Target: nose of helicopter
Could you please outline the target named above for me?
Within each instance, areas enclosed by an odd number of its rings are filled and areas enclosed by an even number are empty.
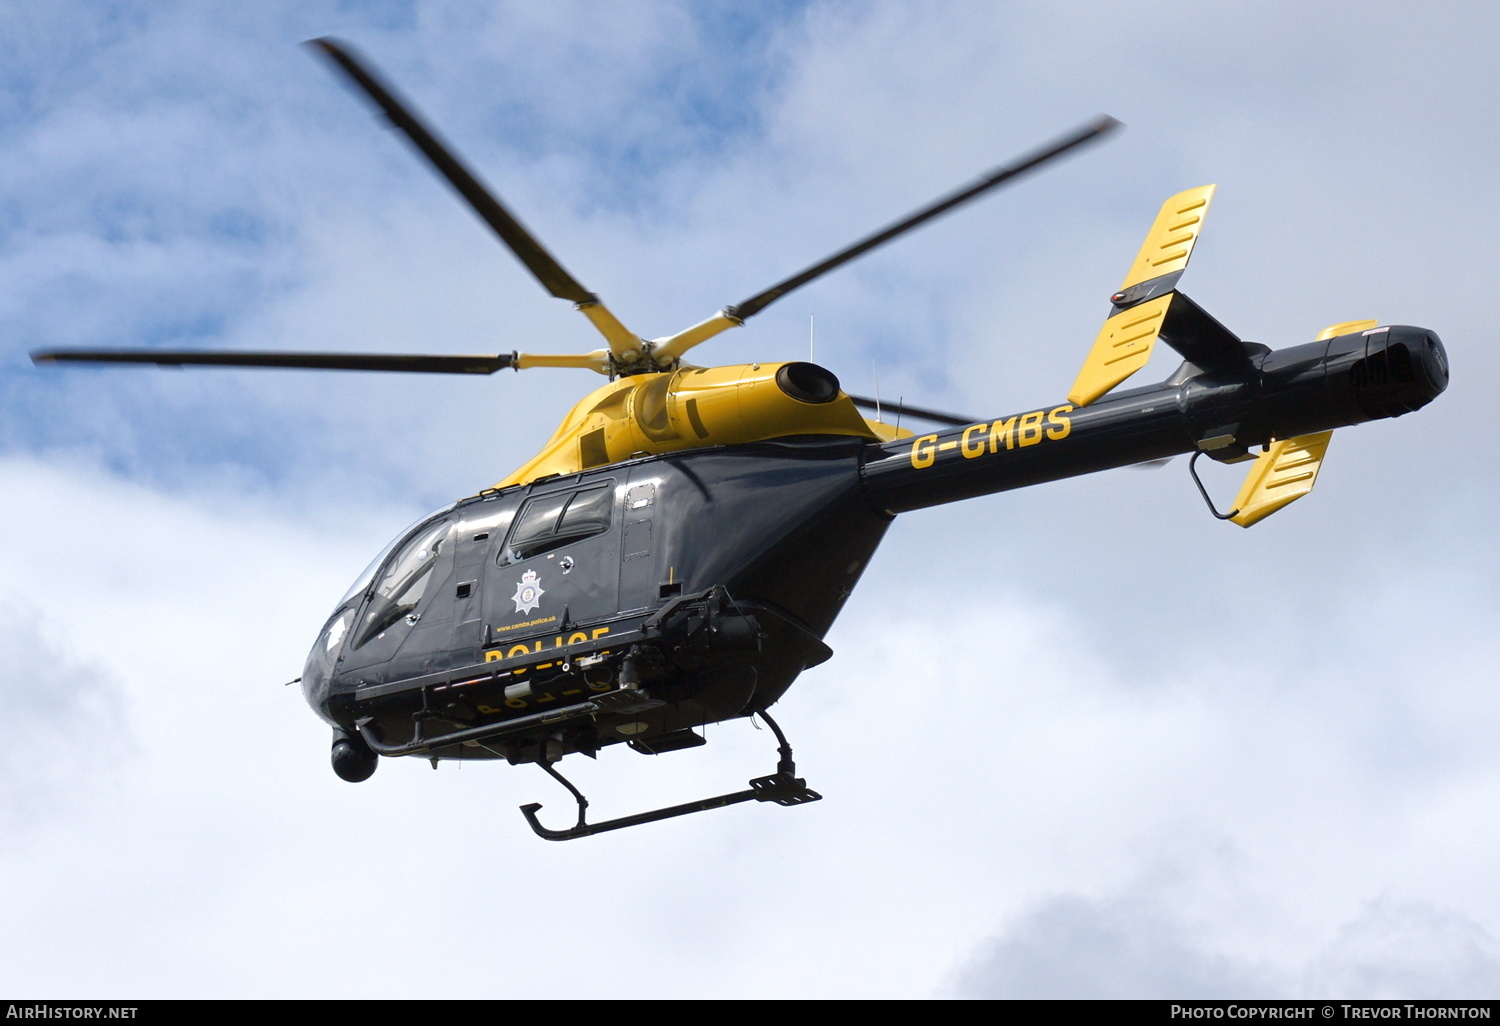
[[[301,679],[301,687],[308,704],[327,720],[333,722],[327,707],[333,668],[352,614],[352,610],[344,609],[325,626],[314,644],[305,662]]]

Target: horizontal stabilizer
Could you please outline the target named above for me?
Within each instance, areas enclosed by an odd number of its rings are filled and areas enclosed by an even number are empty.
[[[1079,407],[1089,405],[1146,365],[1175,294],[1170,292],[1164,295],[1117,313],[1107,319],[1068,395],[1068,401]]]
[[[1239,341],[1193,303],[1173,304],[1174,288],[1190,258],[1216,186],[1208,185],[1178,193],[1163,204],[1119,291],[1110,298],[1115,310],[1105,323],[1069,393],[1068,400],[1078,406],[1089,405],[1147,364],[1158,335],[1171,331],[1169,343],[1180,349],[1180,342],[1196,335],[1205,322],[1219,329],[1214,339],[1221,344],[1225,335],[1240,352]]]
[[[1257,457],[1235,502],[1236,513],[1229,519],[1243,527],[1249,527],[1311,491],[1315,482],[1333,431],[1327,431],[1274,442],[1269,449]]]
[[[1170,198],[1164,203],[1121,288],[1122,292],[1142,282],[1186,269],[1216,187],[1209,185],[1184,191]]]

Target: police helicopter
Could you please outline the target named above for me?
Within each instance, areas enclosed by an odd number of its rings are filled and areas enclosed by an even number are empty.
[[[300,681],[306,700],[333,727],[332,767],[344,781],[365,781],[382,756],[534,762],[569,790],[578,808],[573,827],[547,829],[533,803],[521,809],[536,834],[558,841],[749,801],[796,806],[822,797],[797,776],[791,746],[769,711],[804,670],[831,658],[825,636],[895,516],[911,510],[1186,453],[1223,462],[1248,462],[1248,474],[1229,512],[1213,514],[1247,528],[1313,489],[1333,429],[1415,411],[1442,393],[1449,379],[1444,347],[1428,329],[1362,320],[1332,324],[1309,342],[1276,350],[1243,340],[1177,289],[1215,192],[1212,185],[1181,192],[1162,205],[1065,400],[982,420],[892,403],[891,411],[935,426],[922,434],[862,416],[876,401],[845,393],[833,373],[808,361],[700,367],[684,361],[689,350],[746,321],[786,294],[912,229],[1100,138],[1117,124],[1103,117],[982,177],[761,292],[673,335],[646,340],[628,328],[551,254],[347,45],[321,38],[310,44],[367,97],[450,184],[551,295],[571,302],[603,336],[607,346],[584,354],[431,355],[58,349],[33,352],[33,360],[479,374],[547,367],[587,369],[608,379],[574,406],[538,455],[493,485],[424,518],[394,540],[341,599],[314,642]],[[754,715],[768,723],[778,740],[778,767],[743,790],[602,822],[587,821],[588,800],[555,767],[564,756],[620,745],[657,755],[704,744],[703,725]],[[1182,365],[1158,385],[1114,391],[1146,363],[1158,339],[1182,356]]]

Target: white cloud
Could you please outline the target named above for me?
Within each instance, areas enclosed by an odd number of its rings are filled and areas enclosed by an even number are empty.
[[[0,748],[0,817],[11,837],[36,819],[50,817],[70,808],[72,795],[79,789],[109,788],[111,771],[134,754],[127,711],[118,682],[105,671],[80,661],[49,640],[47,627],[33,608],[14,598],[0,599],[0,721],[6,725],[7,741]]]
[[[1009,933],[984,945],[982,956],[961,976],[957,989],[959,996],[985,998],[1064,998],[1075,999],[1152,998],[1194,999],[1282,996],[1285,992],[1263,967],[1243,965],[1223,955],[1204,950],[1190,928],[1171,920],[1169,911],[1148,901],[1125,899],[1095,902],[1067,897],[1054,899],[1029,912]]]
[[[1307,985],[1310,993],[1367,995],[1376,998],[1486,998],[1500,988],[1500,946],[1489,932],[1455,909],[1439,907],[1427,902],[1400,902],[1384,897],[1371,902],[1359,917],[1344,926],[1327,953],[1314,962]]]
[[[1216,951],[1207,930],[1183,920],[1171,899],[1147,888],[1096,901],[1077,896],[1056,897],[1026,911],[1003,934],[985,943],[951,986],[955,996],[985,998],[1155,998],[1159,999],[1312,998],[1406,999],[1485,998],[1500,984],[1500,947],[1486,931],[1459,912],[1422,902],[1373,901],[1359,916],[1339,928],[1338,937],[1305,966],[1274,965],[1275,952],[1249,958]]]

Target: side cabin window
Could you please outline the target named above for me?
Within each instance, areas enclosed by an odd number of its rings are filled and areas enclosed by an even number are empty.
[[[613,482],[572,492],[555,493],[530,499],[519,515],[501,557],[501,562],[510,563],[525,560],[573,542],[603,533],[609,530],[615,490]]]
[[[445,520],[417,533],[390,559],[373,590],[372,597],[352,646],[357,649],[415,609],[432,583],[433,569],[448,539],[451,525]]]

